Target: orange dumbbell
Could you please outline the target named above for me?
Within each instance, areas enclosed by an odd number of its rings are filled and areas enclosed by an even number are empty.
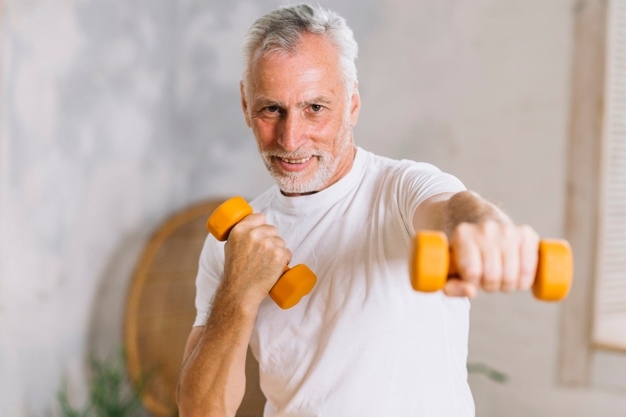
[[[416,291],[427,292],[433,292],[443,289],[448,277],[455,276],[457,268],[451,255],[447,239],[445,233],[434,231],[424,231],[415,235],[413,242],[414,244],[410,266],[411,284]],[[573,258],[570,246],[566,240],[549,239],[551,240],[540,240],[538,264],[532,289],[535,297],[540,300],[547,301],[558,301],[564,298],[569,291],[571,285],[573,273]]]
[[[306,265],[300,264],[290,268],[287,265],[282,275],[271,289],[269,294],[273,301],[282,309],[287,309],[296,305],[302,297],[306,296],[314,286],[316,282],[316,276]],[[233,197],[217,207],[207,221],[206,226],[207,230],[219,241],[223,241],[227,240],[230,230],[240,221],[247,216],[253,213],[252,207],[241,197]]]

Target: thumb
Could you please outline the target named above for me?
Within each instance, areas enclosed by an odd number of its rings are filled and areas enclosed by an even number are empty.
[[[477,290],[476,286],[472,283],[458,279],[452,278],[454,279],[448,279],[443,289],[444,293],[448,296],[455,297],[467,297],[471,299],[475,298],[477,294]]]

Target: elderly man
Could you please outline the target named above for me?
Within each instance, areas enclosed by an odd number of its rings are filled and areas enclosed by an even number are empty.
[[[245,361],[249,344],[260,365],[261,387],[266,397],[265,416],[336,416],[340,417],[425,416],[474,416],[474,407],[466,372],[469,300],[478,290],[505,291],[530,288],[537,262],[538,236],[530,227],[514,225],[500,210],[474,193],[467,191],[459,180],[428,164],[382,158],[356,146],[353,136],[361,105],[356,72],[357,45],[343,17],[322,8],[300,5],[281,8],[258,19],[246,34],[241,99],[246,124],[252,129],[262,158],[277,184],[250,203],[256,212],[235,225],[225,246],[209,236],[200,258],[196,301],[198,315],[187,344],[178,389],[180,417],[209,416],[234,416],[243,398],[245,386]],[[461,279],[448,281],[443,292],[424,294],[411,290],[407,265],[411,236],[423,229],[442,230],[450,237]],[[312,292],[291,309],[281,310],[266,296],[289,262],[306,263],[317,275],[318,281]]]

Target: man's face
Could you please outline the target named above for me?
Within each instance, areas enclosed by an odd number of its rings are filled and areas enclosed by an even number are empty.
[[[356,85],[349,100],[339,63],[339,56],[334,46],[324,37],[306,34],[300,41],[296,53],[268,53],[255,58],[252,63],[247,91],[242,88],[242,103],[247,125],[251,127],[256,138],[261,155],[268,169],[281,190],[288,195],[304,194],[321,190],[331,185],[348,173],[352,165],[355,150],[352,137],[352,129],[358,118],[360,102]]]

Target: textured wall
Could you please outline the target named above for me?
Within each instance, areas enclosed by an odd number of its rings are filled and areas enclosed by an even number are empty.
[[[3,22],[1,210],[0,321],[0,415],[11,417],[38,415],[50,410],[63,375],[79,397],[84,383],[83,361],[88,350],[110,351],[121,345],[121,320],[127,283],[137,257],[150,232],[175,210],[204,199],[236,193],[253,197],[271,184],[240,110],[239,88],[240,60],[239,47],[244,32],[256,17],[281,3],[276,1],[189,1],[153,0],[125,1],[91,0],[77,1],[23,0],[6,3]],[[355,29],[365,33],[376,23],[375,5],[370,1],[343,0],[334,5],[350,19]]]
[[[6,3],[2,25],[2,72],[0,180],[0,415],[14,417],[38,416],[54,408],[54,397],[63,376],[80,398],[84,377],[83,358],[90,349],[106,351],[119,345],[125,289],[136,258],[150,232],[172,212],[202,199],[239,193],[252,198],[270,184],[239,109],[240,38],[257,15],[283,2],[274,1],[162,0],[13,0]],[[363,108],[356,134],[358,144],[390,156],[431,161],[460,176],[467,184],[500,202],[519,221],[532,224],[544,235],[560,236],[562,232],[572,0],[476,0],[460,2],[455,0],[343,0],[323,3],[347,17],[362,47],[358,64]],[[501,386],[475,374],[471,378],[479,416],[591,416],[623,416],[626,412],[626,396],[606,390],[567,390],[554,383],[558,331],[558,306],[535,303],[527,293],[510,296],[482,296],[473,304],[471,360],[485,362],[508,374],[511,381]]]

